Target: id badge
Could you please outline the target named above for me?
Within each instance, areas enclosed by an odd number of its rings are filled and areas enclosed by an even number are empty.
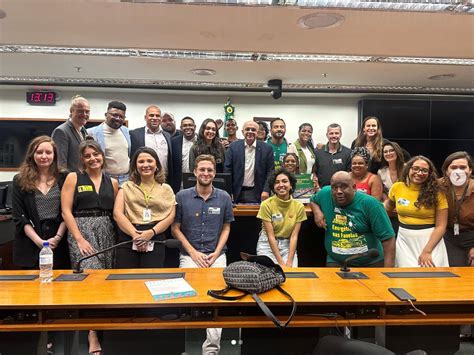
[[[454,235],[459,235],[459,225],[458,223],[454,223],[453,228]]]
[[[149,208],[145,208],[143,211],[143,220],[144,222],[148,222],[151,221],[151,216],[152,218],[151,211]]]

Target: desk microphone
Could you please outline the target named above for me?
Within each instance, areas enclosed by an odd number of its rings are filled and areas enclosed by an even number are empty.
[[[345,272],[350,272],[350,268],[348,268],[348,263],[353,260],[356,259],[364,257],[375,258],[379,256],[379,253],[377,249],[369,249],[369,250],[363,253],[356,254],[352,255],[346,259],[344,261],[341,268],[340,267],[340,271]]]
[[[131,243],[135,241],[143,241],[140,239],[131,239],[126,241],[119,243],[107,248],[101,250],[89,255],[82,257],[77,263],[76,268],[72,272],[78,274],[83,273],[83,269],[81,267],[81,263],[85,260],[99,255],[123,245]],[[181,245],[181,241],[174,239],[168,239],[163,241],[157,240],[150,240],[146,242],[156,243],[161,244],[168,248],[180,248],[182,244]]]

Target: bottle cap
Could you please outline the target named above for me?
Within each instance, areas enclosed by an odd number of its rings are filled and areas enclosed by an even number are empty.
[[[49,247],[49,242],[48,241],[44,241],[43,243],[43,247]]]

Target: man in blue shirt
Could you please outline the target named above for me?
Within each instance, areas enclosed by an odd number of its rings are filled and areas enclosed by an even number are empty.
[[[184,268],[209,267],[226,267],[226,244],[230,230],[230,224],[234,219],[232,202],[228,193],[212,186],[216,171],[216,163],[214,157],[210,155],[199,155],[195,161],[194,175],[197,181],[196,186],[180,191],[176,194],[177,208],[175,220],[172,226],[172,233],[175,238],[181,241],[183,249],[180,255],[180,267]],[[203,354],[218,354],[220,347],[221,328],[208,328],[207,333],[207,338],[203,345]]]

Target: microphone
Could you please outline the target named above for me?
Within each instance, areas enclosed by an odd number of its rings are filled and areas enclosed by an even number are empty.
[[[361,258],[364,257],[375,258],[379,256],[379,253],[377,249],[369,249],[369,250],[363,253],[356,254],[352,255],[346,259],[344,261],[341,268],[340,267],[340,271],[345,272],[350,272],[350,268],[348,268],[348,266],[349,262],[355,259]]]
[[[89,255],[83,257],[78,261],[73,273],[78,274],[83,273],[83,269],[81,267],[81,263],[85,260],[99,255],[123,245],[131,243],[135,241],[143,241],[140,239],[132,239],[119,243],[107,248],[101,250]],[[150,240],[146,242],[156,243],[161,244],[168,248],[180,248],[182,245],[181,241],[174,239],[168,239],[163,241],[155,240]]]

